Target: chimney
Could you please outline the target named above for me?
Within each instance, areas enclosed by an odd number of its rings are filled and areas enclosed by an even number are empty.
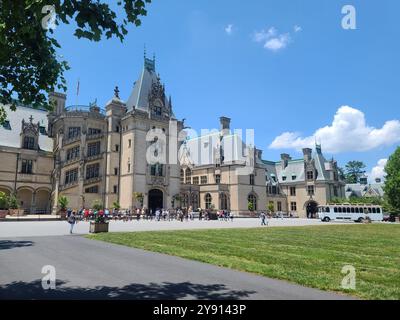
[[[303,150],[304,160],[307,161],[311,161],[312,157],[312,149],[308,148],[304,148]]]
[[[66,99],[66,95],[65,94],[56,92],[51,92],[53,93],[49,93],[48,98],[50,103],[53,107],[54,108],[53,113],[57,115],[58,115],[62,114],[65,110]]]
[[[227,117],[220,117],[220,130],[223,131],[229,131],[230,129],[230,125],[231,119]]]
[[[285,169],[288,165],[289,160],[291,160],[292,159],[289,154],[284,153],[280,155],[282,156],[281,157],[282,167]]]

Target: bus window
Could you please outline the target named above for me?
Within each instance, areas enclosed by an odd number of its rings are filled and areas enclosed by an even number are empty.
[[[368,208],[364,208],[364,213],[368,214],[369,212],[370,214],[370,209]]]
[[[334,213],[337,213],[338,212],[338,208],[336,207],[334,207]]]
[[[327,212],[325,213],[330,213],[330,208],[328,207],[326,207],[325,211]]]
[[[359,213],[359,208],[357,206],[355,209],[355,213]]]
[[[351,208],[349,207],[347,207],[347,213],[350,213],[351,212]]]
[[[355,213],[355,208],[353,207],[351,207],[351,213]]]
[[[381,209],[379,208],[375,209],[377,210],[377,213],[381,213]]]
[[[372,208],[372,213],[376,213],[376,208]]]
[[[340,206],[338,209],[339,214],[340,213],[342,213],[342,208]]]
[[[362,213],[364,213],[363,208],[359,208],[359,212]]]

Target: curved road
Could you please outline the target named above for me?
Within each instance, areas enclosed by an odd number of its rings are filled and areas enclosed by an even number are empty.
[[[329,293],[255,275],[161,254],[86,239],[80,236],[59,236],[55,237],[45,237],[0,239],[0,299],[165,299],[349,299],[349,297]],[[43,290],[41,283],[42,276],[41,271],[44,265],[53,265],[56,269],[57,286],[55,290]]]

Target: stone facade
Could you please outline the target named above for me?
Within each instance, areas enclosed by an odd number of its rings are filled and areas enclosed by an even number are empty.
[[[200,137],[182,139],[181,132],[185,128],[184,121],[178,121],[173,112],[171,98],[167,97],[165,87],[156,71],[154,60],[145,58],[143,69],[127,102],[121,101],[117,87],[112,98],[102,110],[96,105],[66,107],[66,95],[58,93],[49,94],[49,99],[55,106],[53,111],[47,115],[45,111],[22,108],[8,115],[21,115],[18,119],[20,129],[12,138],[13,144],[8,144],[1,137],[0,152],[3,165],[0,171],[0,191],[17,194],[22,206],[29,212],[43,211],[57,213],[59,196],[67,196],[71,208],[91,207],[96,201],[111,209],[117,202],[124,210],[143,206],[153,210],[157,208],[188,207],[218,210],[225,209],[241,215],[250,215],[265,211],[269,205],[273,205],[275,211],[289,212],[302,217],[311,216],[316,212],[316,206],[325,204],[335,197],[345,197],[344,184],[338,179],[337,164],[334,160],[326,161],[319,145],[315,151],[303,149],[304,158],[295,160],[283,153],[279,162],[266,161],[262,159],[262,151],[251,145],[246,145],[238,134],[231,134],[230,118],[220,117],[220,128]],[[25,175],[27,160],[31,161],[33,168]],[[41,124],[33,121],[36,117],[41,118]],[[33,118],[28,116],[30,112],[36,113]],[[11,125],[17,130],[15,120]],[[26,149],[24,143],[30,144]]]

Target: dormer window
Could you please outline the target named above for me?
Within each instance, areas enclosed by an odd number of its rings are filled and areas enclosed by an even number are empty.
[[[11,121],[7,120],[5,122],[4,120],[3,127],[3,128],[7,130],[11,130],[11,127],[10,122]]]
[[[153,110],[154,114],[157,116],[161,116],[162,114],[162,108],[157,106],[155,106]]]
[[[35,141],[34,137],[26,136],[25,135],[23,142],[23,148],[25,149],[34,150],[35,148]]]
[[[48,134],[46,132],[46,128],[44,126],[40,126],[39,129],[40,134],[44,135]]]

